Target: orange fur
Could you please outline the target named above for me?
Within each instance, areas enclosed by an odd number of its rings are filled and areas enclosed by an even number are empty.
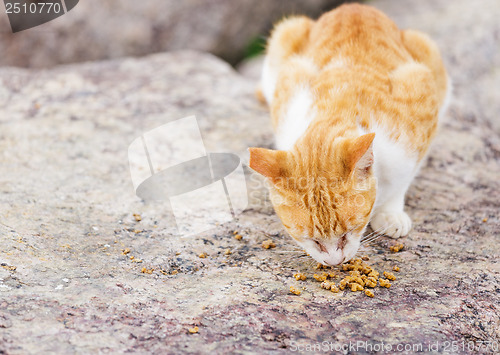
[[[413,30],[402,31],[384,14],[369,6],[353,4],[342,6],[323,15],[316,22],[304,17],[294,17],[284,20],[276,26],[268,42],[267,57],[269,67],[277,73],[276,85],[270,104],[273,126],[278,131],[283,124],[291,101],[298,88],[305,87],[312,93],[314,118],[290,151],[273,151],[251,148],[250,167],[271,179],[271,198],[276,211],[290,234],[301,244],[310,239],[322,250],[328,245],[342,251],[349,242],[357,250],[359,239],[370,219],[376,198],[377,184],[374,180],[372,144],[375,134],[362,132],[373,132],[376,127],[384,127],[390,139],[403,146],[407,154],[418,162],[423,159],[436,132],[439,107],[443,104],[448,86],[446,72],[436,45],[425,35]],[[353,256],[345,254],[342,261]]]

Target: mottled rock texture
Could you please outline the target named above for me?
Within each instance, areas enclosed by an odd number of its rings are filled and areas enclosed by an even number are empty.
[[[279,20],[282,16],[293,13],[315,16],[341,2],[341,0],[311,0],[307,1],[293,0],[209,0],[149,0],[145,1],[129,0],[81,0],[76,7],[63,16],[41,26],[13,34],[6,15],[0,16],[0,65],[8,65],[37,68],[51,67],[58,64],[107,59],[128,56],[139,56],[168,50],[191,49],[211,52],[233,63],[241,59],[250,43],[269,30],[273,22]]]
[[[363,249],[377,271],[388,270],[396,263],[401,269],[390,289],[375,288],[375,298],[348,291],[335,294],[322,289],[312,277],[314,262],[298,255],[258,184],[260,180],[248,171],[251,205],[232,222],[192,238],[179,237],[167,203],[144,203],[135,196],[128,169],[127,146],[143,132],[172,120],[196,114],[207,150],[233,152],[245,159],[247,146],[271,146],[273,140],[267,111],[254,97],[255,82],[236,73],[229,65],[210,55],[193,52],[176,52],[145,57],[75,65],[44,71],[0,68],[0,354],[99,352],[283,353],[328,341],[337,346],[363,340],[371,344],[413,344],[425,351],[429,345],[440,352],[453,350],[451,341],[457,341],[454,353],[494,353],[485,341],[500,341],[500,246],[500,126],[499,58],[500,9],[495,1],[420,1],[373,1],[404,27],[414,27],[430,33],[439,43],[455,85],[455,97],[428,159],[407,195],[407,207],[415,226],[409,236],[401,239],[405,247],[399,254],[388,251],[393,241],[383,237]],[[276,249],[262,249],[261,243],[267,239],[275,240]],[[299,270],[307,273],[307,281],[297,281],[291,276]],[[299,297],[288,292],[290,285],[302,291]],[[244,237],[240,241],[233,237],[235,229]],[[187,330],[196,325],[200,331],[194,335]]]

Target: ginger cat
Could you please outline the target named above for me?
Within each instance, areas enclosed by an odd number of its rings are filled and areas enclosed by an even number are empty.
[[[363,233],[369,222],[374,230],[395,238],[406,235],[411,227],[411,219],[404,211],[405,193],[422,163],[437,129],[439,116],[446,105],[449,89],[448,78],[436,44],[424,34],[413,30],[400,31],[387,16],[372,7],[350,3],[324,14],[316,21],[303,17],[287,18],[277,25],[269,38],[261,81],[262,94],[270,107],[278,150],[250,148],[250,167],[267,178],[270,184],[270,197],[276,211],[287,231],[314,259],[323,264],[337,265],[352,258],[358,250]]]

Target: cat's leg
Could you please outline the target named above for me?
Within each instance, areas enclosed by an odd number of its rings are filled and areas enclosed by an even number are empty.
[[[404,210],[404,205],[405,195],[418,169],[416,158],[410,158],[406,149],[400,143],[393,141],[382,129],[377,129],[374,144],[374,153],[375,157],[374,168],[377,179],[377,195],[371,222],[372,229],[377,232],[396,238],[407,235],[411,228],[411,220]]]
[[[412,223],[410,218],[404,210],[404,202],[406,190],[409,185],[397,191],[381,206],[374,210],[374,215],[370,223],[373,230],[379,233],[381,233],[393,238],[398,238],[407,235],[411,229]]]
[[[418,167],[426,153],[437,127],[437,105],[436,84],[431,71],[425,64],[416,62],[407,62],[395,69],[390,75],[392,99],[399,104],[398,119],[387,132],[381,131],[376,133],[374,144],[375,164],[375,171],[378,181],[377,198],[371,225],[374,230],[395,238],[407,235],[411,228],[411,220],[404,210],[404,201],[406,192],[418,170]],[[391,129],[400,132],[397,138],[390,135]]]
[[[288,18],[280,22],[274,29],[268,41],[263,67],[259,89],[269,106],[273,99],[279,74],[280,68],[290,57],[301,52],[308,40],[310,29],[314,21],[306,17],[300,16]]]

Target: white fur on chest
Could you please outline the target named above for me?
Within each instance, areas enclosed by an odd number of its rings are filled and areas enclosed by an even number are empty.
[[[375,138],[373,143],[374,165],[373,167],[375,176],[377,179],[377,195],[375,205],[377,207],[384,204],[402,191],[403,195],[418,170],[418,162],[417,155],[409,153],[404,147],[402,142],[398,142],[391,139],[387,131],[380,127],[375,126],[371,131],[375,133]]]
[[[261,87],[264,97],[269,105],[271,105],[277,83],[278,73],[277,71],[272,69],[270,64],[270,60],[267,55],[264,60],[262,73],[261,78]]]
[[[310,89],[306,86],[302,86],[297,88],[294,94],[288,102],[284,117],[280,116],[276,134],[276,145],[279,150],[291,150],[295,143],[305,132],[314,118],[315,114],[312,107],[313,103],[313,95]]]

